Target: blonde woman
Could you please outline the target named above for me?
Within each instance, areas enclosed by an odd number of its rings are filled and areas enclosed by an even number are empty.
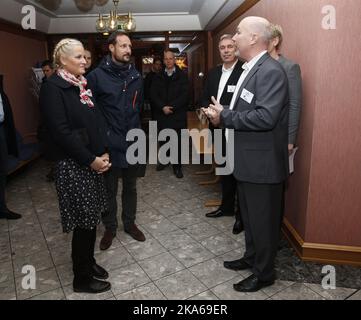
[[[106,129],[102,114],[93,101],[91,91],[86,88],[87,82],[84,76],[86,62],[82,43],[74,39],[63,39],[55,47],[53,57],[56,71],[41,88],[40,99],[40,107],[44,117],[45,124],[49,132],[52,143],[52,154],[57,161],[55,171],[55,181],[58,197],[63,231],[67,233],[73,231],[72,246],[72,256],[74,277],[73,286],[75,292],[99,293],[109,290],[111,286],[109,282],[98,280],[108,278],[108,272],[96,264],[94,257],[94,249],[96,237],[96,227],[102,217],[100,216],[108,211],[107,197],[102,174],[110,168],[109,157],[106,146]]]

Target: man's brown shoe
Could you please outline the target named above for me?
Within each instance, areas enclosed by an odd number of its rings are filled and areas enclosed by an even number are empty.
[[[115,236],[112,231],[108,230],[106,230],[100,242],[100,250],[106,250],[112,245],[112,241]]]
[[[143,233],[138,228],[134,223],[129,229],[125,229],[125,232],[129,234],[131,236],[136,240],[142,242],[146,241],[145,240],[145,237]]]

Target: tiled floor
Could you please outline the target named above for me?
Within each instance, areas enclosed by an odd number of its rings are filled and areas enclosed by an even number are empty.
[[[143,243],[136,242],[122,231],[121,227],[111,248],[103,253],[97,248],[104,228],[99,225],[96,252],[96,261],[110,272],[111,291],[97,295],[78,294],[73,292],[70,252],[71,235],[63,234],[60,225],[56,193],[53,184],[44,181],[48,166],[40,159],[11,180],[8,186],[8,205],[12,209],[23,214],[23,219],[16,221],[9,221],[0,220],[0,299],[185,299],[310,299],[314,300],[329,299],[361,299],[361,283],[360,268],[345,267],[337,267],[337,290],[324,290],[321,286],[321,265],[301,262],[294,254],[293,250],[283,240],[277,260],[277,268],[279,280],[273,286],[252,294],[242,294],[233,290],[232,285],[249,275],[249,271],[236,272],[223,268],[223,260],[239,259],[244,251],[244,234],[236,236],[231,233],[234,217],[225,217],[217,219],[207,219],[204,215],[209,209],[203,207],[205,200],[219,198],[219,187],[200,187],[197,182],[204,178],[192,175],[200,167],[192,166],[185,167],[185,178],[180,180],[176,179],[169,168],[162,172],[156,172],[154,167],[149,167],[145,178],[138,180],[138,205],[137,222],[147,237],[147,241]],[[24,290],[22,285],[25,275],[21,272],[24,265],[35,266],[37,278],[35,290]]]

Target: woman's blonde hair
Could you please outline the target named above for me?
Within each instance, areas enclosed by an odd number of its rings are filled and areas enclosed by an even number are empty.
[[[61,61],[61,57],[67,56],[71,53],[74,46],[82,46],[83,48],[83,44],[78,40],[77,39],[65,38],[58,42],[54,49],[53,53],[53,57],[54,69],[58,69],[62,66]]]

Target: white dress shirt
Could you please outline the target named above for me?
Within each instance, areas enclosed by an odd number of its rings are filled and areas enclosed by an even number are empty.
[[[243,64],[242,67],[244,70],[239,79],[236,86],[235,93],[232,98],[229,110],[233,110],[234,106],[234,105],[240,94],[239,90],[243,83],[245,79],[251,70],[257,63],[262,56],[268,52],[265,50],[256,56],[251,60],[250,61]]]
[[[176,71],[176,68],[174,67],[171,69],[169,69],[165,68],[165,71],[169,77],[173,75]]]
[[[0,122],[1,124],[4,120],[4,114],[3,103],[1,93],[0,94]]]
[[[221,76],[218,88],[217,98],[216,96],[217,101],[220,101],[222,95],[226,85],[238,61],[236,61],[229,69],[225,68],[224,64],[223,63],[222,70],[222,76]]]
[[[229,109],[233,110],[235,103],[240,95],[239,91],[245,79],[249,73],[263,55],[267,53],[266,49],[249,61],[243,64],[242,67],[244,70],[241,75],[237,83],[236,87],[235,92],[232,98]],[[226,137],[227,142],[228,141],[229,129],[226,129],[225,135]]]

